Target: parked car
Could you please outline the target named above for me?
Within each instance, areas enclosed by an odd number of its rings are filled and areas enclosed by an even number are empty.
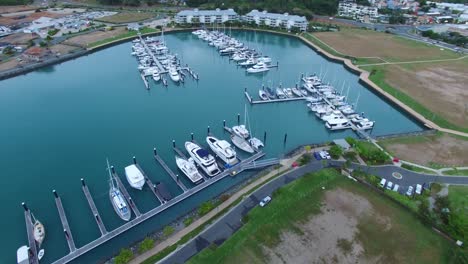
[[[422,192],[422,185],[418,184],[416,186],[416,191],[415,189],[416,194],[420,195]]]
[[[388,190],[392,190],[393,184],[390,180],[387,184],[386,189]]]
[[[324,151],[320,151],[319,153],[322,159],[331,159],[331,158],[330,154],[326,151],[322,150]]]
[[[407,191],[406,194],[406,195],[411,196],[412,196],[414,188],[412,187],[414,186],[409,186]]]
[[[398,192],[399,186],[398,184],[395,184],[393,188],[393,191]]]
[[[384,188],[384,187],[386,183],[386,179],[382,179],[379,184],[380,187],[383,188]]]
[[[320,152],[314,152],[313,154],[316,160],[321,160],[322,159],[319,153]]]
[[[262,208],[263,207],[267,205],[272,199],[270,196],[267,196],[261,200],[259,204]]]

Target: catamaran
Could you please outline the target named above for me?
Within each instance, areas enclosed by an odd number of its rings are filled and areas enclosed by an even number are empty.
[[[235,146],[244,151],[250,153],[254,153],[254,150],[250,144],[243,138],[235,134],[232,134],[231,136],[231,140]]]
[[[178,167],[190,180],[191,182],[196,184],[201,182],[203,179],[202,175],[199,173],[196,167],[192,158],[189,158],[189,160],[176,156],[175,159],[176,159],[176,163]]]
[[[224,140],[220,140],[212,136],[208,136],[206,139],[207,142],[212,151],[227,164],[232,166],[238,162],[235,151],[228,142]]]
[[[124,197],[120,191],[114,184],[114,180],[110,167],[108,160],[107,161],[107,168],[109,172],[110,182],[109,194],[110,200],[113,206],[115,211],[120,218],[125,221],[129,221],[131,217],[131,211],[127,205],[126,199]]]
[[[145,183],[145,180],[143,174],[138,167],[134,164],[125,167],[125,172],[126,178],[131,187],[136,188],[134,189],[142,190],[143,187]]]
[[[186,142],[185,147],[188,152],[192,158],[208,175],[209,176],[214,176],[220,173],[220,171],[213,156],[206,150],[202,148],[198,145],[192,142]]]

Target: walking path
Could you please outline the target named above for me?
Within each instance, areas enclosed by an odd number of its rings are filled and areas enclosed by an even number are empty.
[[[137,264],[142,262],[152,256],[160,252],[167,247],[171,246],[175,244],[183,237],[204,224],[215,216],[219,212],[227,208],[232,205],[235,201],[258,186],[265,183],[271,179],[278,175],[278,173],[283,173],[288,170],[292,166],[293,162],[297,160],[303,153],[301,153],[289,159],[282,160],[281,163],[282,167],[277,170],[274,170],[267,174],[259,178],[242,189],[238,192],[233,195],[227,200],[212,210],[207,214],[201,217],[195,221],[187,227],[181,230],[164,241],[158,244],[150,250],[134,258],[129,264]]]
[[[461,60],[467,58],[468,58],[468,55],[466,55],[461,57],[450,59],[445,59],[427,60],[412,61],[394,62],[375,63],[371,64],[361,64],[357,65],[360,67],[365,66],[373,66],[386,65],[405,64],[422,63],[441,62],[454,61]]]
[[[368,71],[362,69],[352,63],[350,59],[332,55],[304,37],[303,35],[297,36],[306,43],[314,48],[318,52],[323,54],[332,60],[341,61],[345,64],[345,66],[356,72],[360,73],[360,79],[372,88],[385,97],[409,113],[415,118],[428,127],[447,133],[453,134],[465,137],[468,137],[468,133],[463,132],[450,129],[443,128],[436,124],[408,106],[400,101],[392,95],[385,91],[369,79],[370,75]]]

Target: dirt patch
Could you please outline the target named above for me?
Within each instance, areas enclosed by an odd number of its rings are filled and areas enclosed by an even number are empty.
[[[14,58],[11,58],[11,59],[5,62],[1,62],[0,65],[0,71],[2,71],[12,69],[16,67],[21,63]]]
[[[449,51],[442,51],[438,48],[426,44],[408,40],[389,34],[377,32],[370,30],[344,28],[338,32],[328,32],[314,33],[315,36],[335,49],[339,52],[348,55],[356,57],[379,57],[389,61],[400,61],[423,60],[434,59],[455,58],[458,56],[454,53]]]
[[[0,24],[8,26],[16,25],[24,23],[28,23],[41,17],[57,18],[65,16],[62,14],[54,13],[43,11],[45,12],[36,12],[25,15],[22,15],[7,17],[4,16],[0,17]]]
[[[390,140],[386,142],[384,141],[385,148],[396,156],[404,160],[424,165],[429,165],[432,163],[442,164],[448,166],[461,166],[468,165],[468,141],[464,140],[444,134],[441,136],[429,136],[425,137],[425,140],[421,140],[417,142],[409,142],[403,143],[393,142]]]
[[[0,14],[2,14],[18,12],[32,10],[34,10],[38,7],[34,6],[31,6],[26,5],[22,6],[0,6]]]
[[[363,246],[355,239],[355,235],[358,231],[357,226],[361,217],[367,215],[373,215],[373,210],[371,204],[364,198],[342,189],[335,190],[326,192],[321,214],[313,217],[308,222],[297,225],[304,234],[299,234],[289,231],[281,233],[281,242],[274,248],[263,247],[265,253],[269,259],[269,263],[375,263],[375,260],[371,260],[363,257]]]
[[[11,44],[13,45],[17,45],[26,44],[31,40],[36,39],[38,36],[35,34],[19,33],[15,33],[2,38],[2,42],[6,42]]]
[[[390,66],[385,66],[385,81],[390,85],[404,92],[432,111],[444,117],[451,122],[463,127],[468,127],[468,59],[446,63],[428,64],[414,65],[410,67],[406,67],[394,65]]]
[[[89,44],[93,43],[97,41],[105,39],[114,37],[126,32],[128,31],[125,28],[121,27],[108,31],[98,31],[83,35],[81,35],[71,38],[64,42],[66,44],[77,45],[85,47]]]
[[[51,46],[50,49],[52,53],[56,54],[58,53],[62,55],[66,54],[73,50],[75,50],[78,48],[76,47],[67,45],[59,44],[57,45]]]
[[[152,13],[138,12],[122,12],[117,14],[109,16],[104,17],[97,19],[99,21],[111,23],[115,23],[119,24],[120,23],[124,23],[135,22],[145,20],[156,16]]]

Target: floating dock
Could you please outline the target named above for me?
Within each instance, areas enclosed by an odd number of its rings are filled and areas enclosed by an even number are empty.
[[[158,152],[154,151],[154,157],[155,159],[164,169],[171,177],[181,189],[185,192],[189,189],[183,184],[179,178],[167,165],[157,153]]]
[[[101,233],[101,235],[104,235],[109,232],[106,229],[104,224],[91,195],[87,185],[85,184],[84,179],[81,179],[82,187],[82,189],[84,193],[89,205],[94,217],[99,229]]]
[[[143,75],[145,74],[140,74],[143,81],[147,90],[149,90],[149,84],[145,76]]]
[[[63,206],[61,199],[55,190],[53,190],[53,191],[55,198],[56,205],[58,210],[60,219],[62,224],[64,233],[70,250],[70,252],[75,252],[76,248],[72,234],[66,215]]]
[[[138,218],[142,215],[131,197],[123,184],[120,178],[115,171],[114,167],[112,166],[111,165],[111,169],[113,177],[115,178],[119,189],[125,198],[128,202],[131,208],[134,212],[136,216],[136,218]]]
[[[25,212],[24,212],[26,227],[28,240],[29,252],[30,252],[29,259],[29,263],[32,264],[39,264],[38,255],[37,257],[38,251],[37,245],[36,243],[33,232],[33,226],[31,214],[30,210],[28,208],[25,203],[22,203],[23,208],[24,206]]]
[[[307,99],[307,97],[295,97],[280,99],[259,100],[254,100],[246,90],[244,93],[246,97],[250,104],[260,104],[275,103],[284,102],[299,101],[303,101]]]

